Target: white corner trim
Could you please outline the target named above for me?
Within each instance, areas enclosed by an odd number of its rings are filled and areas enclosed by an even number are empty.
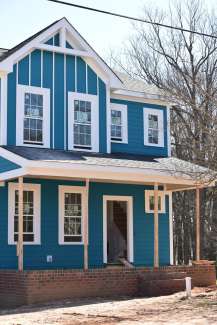
[[[50,146],[50,89],[46,88],[37,87],[29,86],[17,85],[17,89],[16,112],[16,145],[21,146],[36,147],[38,148],[42,147],[49,148]],[[25,93],[27,92],[43,95],[43,144],[41,145],[36,145],[28,143],[26,145],[23,140],[24,117],[24,101]]]
[[[110,101],[110,87],[109,83],[107,84],[106,85],[106,118],[107,128],[106,126],[107,134],[107,153],[111,153],[111,118]],[[97,77],[97,86],[99,81]]]
[[[145,212],[148,213],[154,213],[154,210],[151,210],[150,207],[150,196],[154,196],[154,191],[152,190],[145,190]],[[161,210],[158,210],[158,213],[165,213],[165,193],[166,192],[158,190],[160,191],[158,191],[158,196],[160,197],[161,201]]]
[[[167,193],[169,197],[169,229],[170,245],[170,265],[173,265],[174,263],[174,255],[173,238],[173,217],[172,200],[172,192],[169,192]]]
[[[59,208],[58,221],[58,241],[59,245],[83,245],[84,235],[83,230],[84,232],[84,217],[86,214],[86,187],[84,186],[68,186],[59,185],[58,188],[58,199],[59,205],[58,203]],[[66,193],[80,193],[82,196],[82,206],[81,227],[81,233],[82,241],[80,242],[64,242],[64,194]]]
[[[145,107],[143,107],[143,116],[144,134],[144,145],[147,146],[160,147],[164,147],[164,123],[163,110],[161,109],[156,109]],[[159,140],[158,144],[149,143],[148,140],[148,115],[150,114],[158,116],[159,128]]]
[[[170,106],[167,106],[167,141],[168,153],[168,157],[171,157],[171,135],[170,120]]]
[[[134,262],[134,251],[133,220],[133,197],[131,196],[121,196],[103,195],[103,261],[106,265],[107,261],[107,210],[107,202],[110,201],[122,201],[127,202],[127,257],[129,262],[132,263]]]
[[[22,167],[27,166],[28,164],[28,159],[22,157],[2,147],[0,147],[0,156],[1,156],[6,159],[11,161],[21,166]]]
[[[91,102],[91,149],[89,150],[82,149],[82,151],[95,152],[99,152],[99,102],[98,95],[93,95],[74,92],[68,92],[68,149],[71,150],[75,150],[79,151],[79,149],[74,148],[74,135],[73,131],[74,121],[74,100],[80,100],[87,101]]]
[[[7,81],[8,77],[7,74],[5,74],[1,76],[0,98],[0,139],[0,145],[6,145],[7,143],[7,96]]]
[[[36,184],[24,183],[23,187],[24,191],[28,191],[29,190],[34,192],[34,214],[33,221],[34,237],[34,241],[32,242],[24,242],[24,245],[40,245],[41,243],[41,186],[40,184]],[[9,183],[8,186],[8,244],[11,245],[15,245],[14,238],[14,218],[15,210],[14,212],[15,206],[15,191],[19,189],[18,183]]]
[[[122,127],[122,133],[123,131],[122,137],[122,141],[111,140],[111,142],[119,143],[123,143],[127,144],[128,142],[128,106],[124,104],[111,103],[110,106],[110,120],[111,118],[111,110],[121,111]],[[110,123],[110,127],[111,129],[111,125]]]

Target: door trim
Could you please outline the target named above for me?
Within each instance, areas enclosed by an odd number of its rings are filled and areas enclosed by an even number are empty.
[[[121,196],[103,195],[103,261],[106,265],[107,261],[107,202],[110,201],[122,201],[127,202],[127,258],[130,263],[134,263],[134,250],[133,229],[133,197],[131,196]]]

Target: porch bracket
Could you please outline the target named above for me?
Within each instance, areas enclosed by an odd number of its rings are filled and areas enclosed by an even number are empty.
[[[156,182],[154,185],[154,267],[159,267],[159,224],[158,207],[158,185]]]

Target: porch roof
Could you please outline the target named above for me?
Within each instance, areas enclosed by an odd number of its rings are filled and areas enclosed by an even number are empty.
[[[26,168],[26,174],[32,174],[33,170],[30,172],[30,168],[35,169],[36,175],[41,172],[45,176],[60,176],[60,168],[62,171],[62,176],[72,177],[74,173],[79,177],[101,179],[105,179],[121,180],[129,180],[141,182],[156,182],[174,184],[181,184],[191,186],[198,184],[204,184],[208,185],[210,177],[212,172],[206,168],[175,158],[170,157],[166,158],[146,157],[141,155],[137,155],[122,153],[115,153],[109,154],[58,150],[41,148],[37,148],[8,146],[0,147],[0,153],[4,158],[11,159],[16,162],[18,158],[21,167]]]

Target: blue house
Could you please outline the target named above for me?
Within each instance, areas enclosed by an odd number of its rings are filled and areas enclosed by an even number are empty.
[[[124,75],[115,73],[65,18],[57,21],[10,50],[1,50],[0,57],[0,269],[38,270],[43,269],[73,269],[104,268],[110,264],[120,264],[137,267],[160,266],[168,266],[173,264],[172,198],[172,192],[198,188],[203,181],[197,177],[205,169],[171,157],[170,141],[170,102],[157,90]]]

